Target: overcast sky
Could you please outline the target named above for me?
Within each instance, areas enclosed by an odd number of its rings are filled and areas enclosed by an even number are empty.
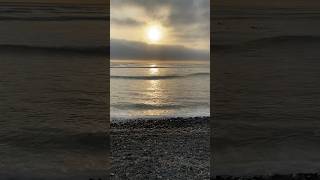
[[[178,58],[179,54],[183,57],[191,56],[191,57],[200,59],[204,57],[209,57],[210,33],[210,0],[111,0],[110,6],[111,8],[110,24],[111,36],[111,54],[112,58],[124,57],[127,54],[138,56],[139,53],[139,59],[143,58],[143,54],[145,54],[146,58],[155,57],[159,57],[159,50],[161,54],[167,58],[173,57]],[[156,43],[149,43],[146,33],[146,29],[153,24],[158,24],[161,28],[161,39]],[[149,49],[149,53],[146,53],[145,49]],[[173,53],[177,50],[176,54]]]

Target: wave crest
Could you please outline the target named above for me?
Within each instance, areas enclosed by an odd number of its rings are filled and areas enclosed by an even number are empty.
[[[143,80],[153,80],[170,79],[186,78],[188,77],[205,76],[210,76],[210,73],[191,73],[193,74],[181,75],[176,75],[160,76],[111,76],[111,78],[118,79],[126,79]]]
[[[90,54],[108,54],[109,52],[109,48],[108,46],[84,47],[78,46],[80,47],[70,46],[44,46],[22,45],[14,45],[2,44],[4,45],[0,45],[0,51],[8,51],[31,52],[35,52],[39,53],[40,52],[47,53],[51,52],[56,53],[71,53]]]
[[[266,48],[271,47],[275,47],[279,46],[284,47],[294,47],[309,46],[307,45],[314,46],[319,46],[320,42],[320,36],[305,35],[297,36],[293,36],[280,36],[266,37],[260,38],[253,40],[248,41],[237,44],[215,44],[211,45],[211,46],[215,52],[230,52],[247,50],[248,48],[253,49]]]

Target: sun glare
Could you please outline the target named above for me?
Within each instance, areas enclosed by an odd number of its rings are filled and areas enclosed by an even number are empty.
[[[161,28],[157,26],[150,26],[147,30],[147,35],[149,42],[154,43],[155,43],[161,40],[162,35]]]
[[[158,65],[155,64],[151,64],[150,67],[152,68],[149,69],[150,75],[158,75],[159,74],[159,70],[156,66]]]

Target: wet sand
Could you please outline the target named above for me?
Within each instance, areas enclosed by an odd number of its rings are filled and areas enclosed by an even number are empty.
[[[111,124],[111,162],[112,162],[110,174],[112,179],[209,179],[210,149],[210,142],[209,117],[199,117],[197,118],[178,118],[168,119],[146,120],[133,120],[121,123]]]

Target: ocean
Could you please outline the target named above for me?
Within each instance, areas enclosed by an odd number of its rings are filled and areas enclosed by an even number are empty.
[[[112,60],[111,63],[110,89],[111,105],[110,113],[112,122],[116,122],[139,119],[164,119],[176,117],[193,117],[210,116],[210,74],[209,61],[172,61],[150,60]]]
[[[211,124],[212,135],[211,154],[213,154],[213,165],[211,171],[212,175],[225,175],[240,176],[309,173],[319,172],[320,162],[320,136],[319,132],[320,124],[319,120],[320,116],[320,83],[319,65],[320,27],[319,23],[320,17],[319,12],[311,9],[234,9],[225,7],[218,10],[212,15],[213,37],[214,41],[213,46],[213,84],[212,94],[214,98],[212,115],[214,118]]]
[[[105,7],[100,5],[48,4],[44,3],[1,3],[0,16],[0,53],[1,57],[0,65],[0,179],[82,179],[97,178],[106,179],[109,162],[107,140],[108,124],[107,120],[108,110],[106,99],[107,92],[108,62],[106,50],[108,41],[106,34],[108,26]]]

